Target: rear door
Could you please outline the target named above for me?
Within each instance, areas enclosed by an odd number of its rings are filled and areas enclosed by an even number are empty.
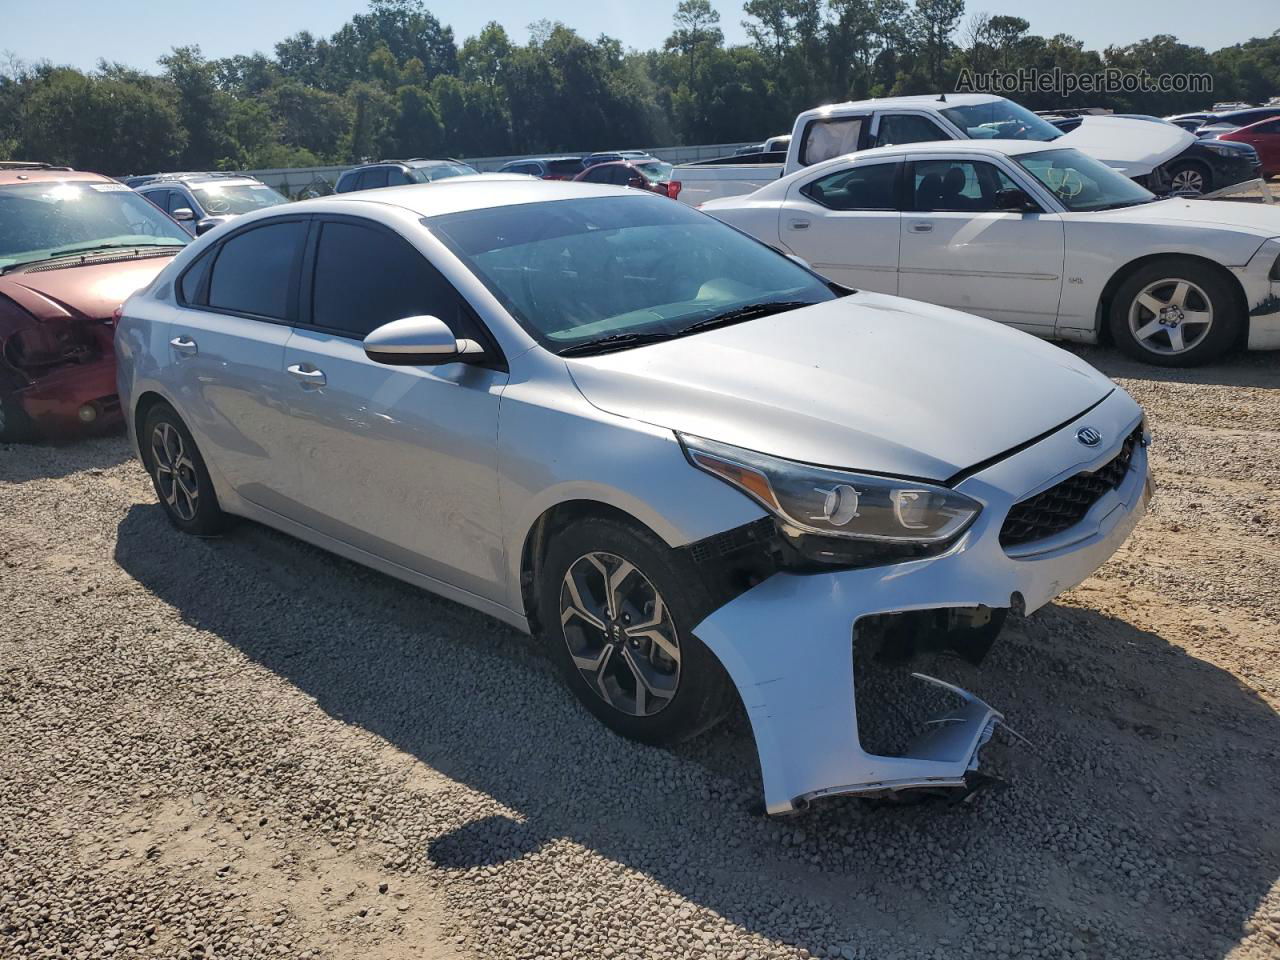
[[[266,220],[234,233],[200,257],[182,275],[177,286],[179,309],[170,328],[169,350],[178,407],[213,464],[237,494],[256,505],[290,516],[296,493],[296,470],[283,454],[290,431],[284,404],[292,386],[283,371],[284,349],[297,308],[297,290],[309,221],[304,217]]]
[[[1064,227],[1060,215],[1050,212],[1002,212],[996,195],[1002,190],[1026,188],[1006,170],[986,160],[959,157],[915,160],[906,164],[904,175],[907,205],[902,217],[898,292],[903,296],[959,309],[1047,336],[1054,330],[1060,300],[1065,250]]]
[[[497,480],[497,429],[500,394],[508,379],[504,368],[458,363],[433,366],[390,366],[368,359],[362,345],[363,336],[385,323],[410,316],[433,315],[447,322],[459,338],[475,339],[496,349],[475,314],[448,281],[408,241],[385,226],[357,217],[328,216],[319,219],[303,290],[302,316],[284,350],[293,457],[301,466],[302,522],[324,535],[434,579],[501,603],[506,595]]]
[[[779,231],[782,243],[823,275],[847,286],[891,294],[897,294],[901,214],[897,206],[902,163],[892,159],[873,163],[855,162],[792,184],[780,209]]]
[[[1246,130],[1241,130],[1232,134],[1231,140],[1252,145],[1257,151],[1263,167],[1263,173],[1267,178],[1280,170],[1280,119],[1274,119],[1266,122],[1255,124]]]

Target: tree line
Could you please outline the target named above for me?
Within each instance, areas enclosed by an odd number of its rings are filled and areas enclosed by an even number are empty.
[[[707,0],[678,0],[671,33],[661,49],[638,51],[604,34],[593,42],[558,21],[534,23],[527,44],[514,43],[497,22],[461,42],[418,0],[374,0],[328,38],[302,31],[277,43],[273,50],[209,60],[197,46],[175,47],[151,73],[103,60],[91,71],[13,58],[0,67],[0,158],[38,159],[117,174],[168,169],[240,169],[338,164],[388,156],[483,156],[675,144],[751,141],[787,131],[796,112],[826,101],[952,90],[961,71],[1038,69],[1090,73],[1112,68],[1159,73],[1208,73],[1214,78],[1213,94],[1140,93],[1077,97],[1079,104],[1154,114],[1205,108],[1209,99],[1261,102],[1280,93],[1280,31],[1212,52],[1165,35],[1097,51],[1068,35],[1037,36],[1020,16],[965,14],[964,0],[749,0],[742,7],[749,43],[726,46],[718,13]],[[1014,96],[1035,109],[1067,105],[1049,92]]]

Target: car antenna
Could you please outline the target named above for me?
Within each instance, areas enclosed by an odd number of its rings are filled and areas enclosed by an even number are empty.
[[[937,99],[937,102],[941,102],[946,103],[947,101],[945,96],[945,92],[941,93]]]

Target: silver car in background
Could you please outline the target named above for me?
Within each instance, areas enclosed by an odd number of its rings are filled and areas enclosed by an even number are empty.
[[[1000,713],[969,693],[944,684],[956,705],[900,755],[868,753],[858,740],[852,645],[929,632],[979,660],[1009,609],[1028,613],[1086,577],[1114,552],[1144,511],[1149,483],[1142,411],[1125,392],[1076,357],[1019,332],[951,310],[831,285],[799,263],[692,209],[643,192],[579,183],[461,178],[438,184],[363,192],[254,213],[193,244],[127,305],[117,331],[120,393],[133,439],[172,524],[192,534],[213,534],[230,514],[250,518],[480,610],[541,637],[583,705],[617,732],[649,743],[670,742],[708,729],[739,697],[749,715],[761,763],[766,809],[779,814],[834,793],[873,795],[920,787],[965,790]]]

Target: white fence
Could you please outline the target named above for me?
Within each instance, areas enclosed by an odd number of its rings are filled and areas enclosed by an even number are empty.
[[[241,171],[247,175],[255,177],[289,196],[294,197],[314,187],[320,194],[331,191],[340,174],[353,165],[339,165],[301,168],[267,169]],[[731,155],[751,143],[720,144],[648,148],[646,152],[670,163],[683,163]],[[553,153],[474,158],[461,158],[480,171],[495,171],[507,162],[524,159],[529,156],[564,155],[583,156],[594,151],[561,151]],[[320,182],[327,184],[326,189]]]

